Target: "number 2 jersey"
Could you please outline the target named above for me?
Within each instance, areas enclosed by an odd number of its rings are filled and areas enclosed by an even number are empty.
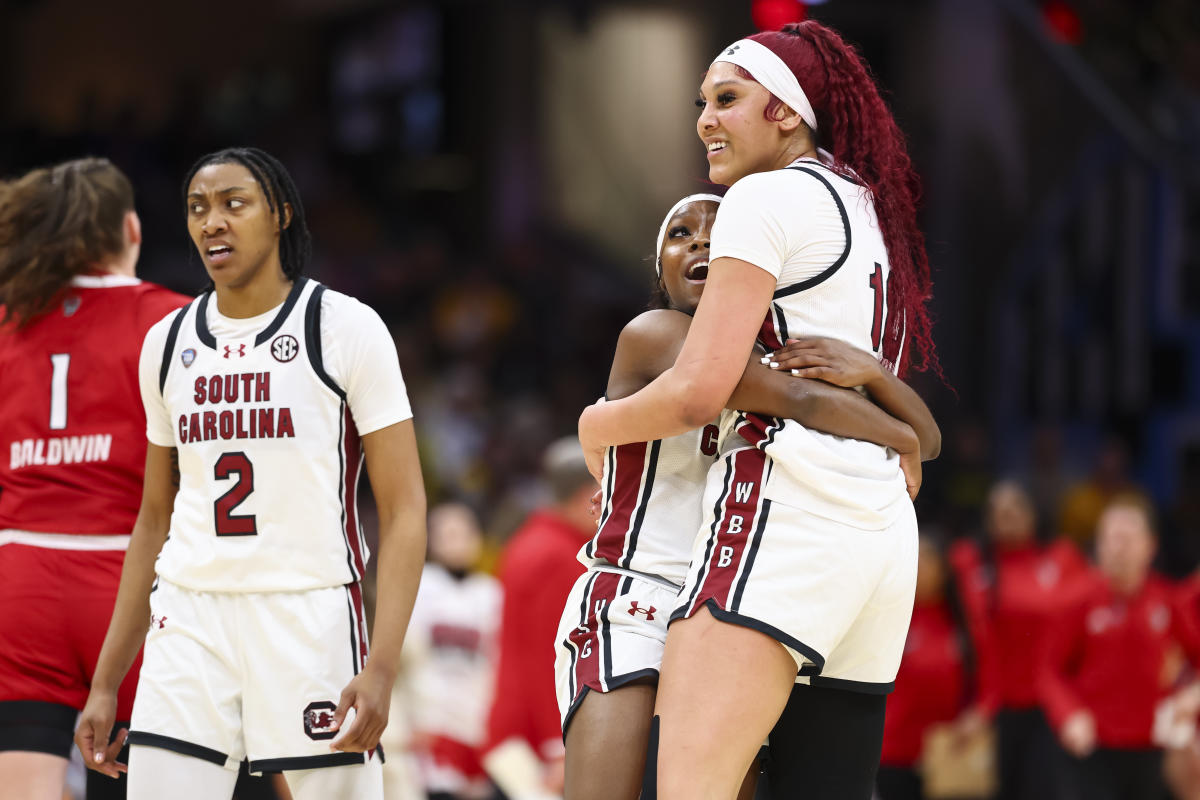
[[[138,394],[137,357],[147,330],[164,315],[188,302],[188,298],[152,283],[112,274],[77,276],[50,308],[22,329],[7,323],[0,332],[0,446],[0,541],[33,541],[27,534],[73,534],[52,545],[44,535],[36,540],[39,545],[75,548],[85,541],[79,535],[129,535],[140,504],[146,447],[144,435],[145,421]]]
[[[194,591],[243,592],[302,591],[351,583],[362,579],[368,555],[355,503],[363,456],[360,437],[412,417],[393,340],[379,316],[361,302],[300,277],[281,306],[254,318],[236,319],[219,314],[215,294],[208,292],[151,328],[142,351],[139,374],[150,443],[178,449],[180,483],[166,541],[155,565],[158,576]]]
[[[758,339],[772,353],[790,338],[803,335],[837,338],[882,358],[887,315],[888,257],[870,194],[864,186],[815,159],[802,158],[786,168],[747,176],[733,184],[722,202],[712,234],[711,258],[738,258],[765,270],[776,277],[776,288]],[[726,439],[733,431],[773,458],[762,494],[769,499],[860,529],[879,530],[891,525],[910,503],[896,453],[878,445],[815,431],[796,422],[743,413],[729,418],[722,431],[722,452],[731,448]]]

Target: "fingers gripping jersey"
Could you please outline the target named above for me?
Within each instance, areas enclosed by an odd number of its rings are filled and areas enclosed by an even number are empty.
[[[604,563],[650,575],[657,575],[679,586],[686,575],[693,542],[702,517],[700,504],[707,474],[717,455],[718,425],[711,424],[671,438],[611,447],[606,451],[603,484],[604,496],[600,523],[595,537],[586,544],[578,556],[585,565]]]
[[[890,271],[886,249],[868,189],[851,179],[835,172],[816,159],[802,159],[785,169],[745,177],[729,189],[714,227],[711,258],[736,257],[772,273],[778,282],[758,339],[770,352],[779,349],[789,338],[804,335],[837,338],[876,355],[893,371],[901,354],[883,354],[883,335],[889,314],[887,290]],[[797,422],[742,414],[731,418],[723,436],[734,430],[750,443],[766,451],[782,469],[773,469],[764,490],[768,498],[808,509],[812,513],[870,530],[890,526],[909,503],[896,454],[877,445],[809,430]]]
[[[144,351],[141,377],[151,442],[178,448],[180,480],[168,537],[155,566],[159,576],[195,591],[299,591],[351,583],[362,578],[368,554],[354,503],[364,454],[357,425],[369,419],[371,431],[410,417],[391,338],[372,310],[309,279],[298,280],[282,306],[236,331],[214,332],[210,325],[216,299],[208,292],[151,331]],[[395,371],[394,380],[372,400],[390,407],[383,416],[353,407],[355,386],[364,379],[341,367],[352,379],[342,385],[331,376],[329,357],[336,352],[341,362],[353,362],[356,343],[371,344],[375,371]],[[338,317],[338,342],[322,341],[333,320],[322,321],[322,308]],[[367,331],[359,340],[345,341],[356,330]]]

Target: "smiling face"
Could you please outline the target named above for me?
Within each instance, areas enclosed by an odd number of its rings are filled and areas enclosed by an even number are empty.
[[[771,99],[770,93],[756,81],[742,77],[735,65],[727,62],[715,62],[709,69],[700,88],[700,97],[696,104],[702,109],[697,122],[697,132],[706,149],[709,166],[709,178],[712,182],[728,186],[749,174],[782,168],[796,158],[812,150],[811,137],[800,135],[808,130],[793,111],[784,106],[779,120],[769,120],[764,117],[765,110]]]
[[[672,307],[689,314],[694,312],[700,300],[708,272],[710,239],[719,204],[711,200],[699,200],[687,204],[676,211],[667,224],[666,233],[660,255],[663,282],[670,299]]]
[[[282,278],[279,250],[280,229],[275,213],[271,210],[263,190],[247,168],[237,163],[208,164],[196,172],[189,185],[187,199],[187,222],[190,235],[213,283],[219,290],[244,288],[259,278],[277,280]],[[284,208],[285,225],[291,209]]]

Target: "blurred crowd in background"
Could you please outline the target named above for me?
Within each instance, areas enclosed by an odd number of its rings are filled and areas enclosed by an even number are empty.
[[[454,785],[454,774],[478,772],[499,648],[504,556],[521,526],[582,525],[569,503],[588,495],[546,479],[550,443],[573,432],[579,411],[602,393],[617,333],[650,296],[652,235],[673,200],[703,185],[704,167],[688,111],[699,75],[717,48],[752,30],[765,4],[724,0],[632,2],[287,0],[242,5],[215,29],[182,7],[125,0],[97,6],[66,0],[13,0],[0,8],[0,171],[6,174],[86,153],[109,157],[134,180],[146,238],[139,275],[181,291],[199,292],[205,279],[186,239],[179,182],[192,159],[217,147],[249,143],[277,154],[298,180],[315,240],[314,277],[373,305],[392,328],[413,404],[430,503],[431,560],[413,629],[413,655],[388,762],[408,767],[408,787],[445,797],[489,797],[487,781]],[[881,797],[911,797],[927,724],[958,720],[939,756],[961,765],[983,722],[994,719],[1001,774],[1035,782],[1017,797],[1066,797],[1079,776],[1061,743],[1085,652],[1049,652],[1044,641],[1066,647],[1071,622],[1130,633],[1113,659],[1110,691],[1155,704],[1188,685],[1187,594],[1200,557],[1200,7],[1189,0],[829,0],[788,8],[830,24],[860,46],[886,90],[925,182],[924,224],[934,273],[935,334],[946,376],[910,375],[943,426],[944,454],[927,467],[917,508],[926,539],[917,615],[889,716]],[[1200,796],[1195,738],[1186,724],[1168,725],[1151,741],[1111,740],[1114,710],[1095,701],[1093,746],[1155,751],[1169,742],[1168,772],[1178,797]],[[1127,606],[1097,590],[1142,569],[1182,582],[1170,590],[1155,577],[1131,582],[1125,599],[1154,591],[1151,627],[1131,632]],[[430,730],[421,708],[461,702],[463,717],[449,733]],[[562,611],[549,580],[519,606],[529,619]],[[1114,537],[1149,535],[1149,552],[1127,543],[1104,560],[1105,514],[1117,514]],[[1163,663],[1151,686],[1129,689],[1151,638]],[[473,610],[464,620],[423,618],[433,606]],[[555,749],[531,732],[528,744],[552,765]],[[1171,709],[1182,720],[1196,704],[1185,691]],[[1085,753],[1083,723],[1073,722],[1070,747]],[[1021,767],[1019,743],[1044,760]]]

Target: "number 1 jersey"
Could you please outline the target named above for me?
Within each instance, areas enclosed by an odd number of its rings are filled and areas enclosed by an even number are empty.
[[[159,323],[148,333],[140,361],[140,384],[147,415],[147,438],[155,445],[178,448],[180,479],[168,536],[156,564],[157,575],[193,591],[300,591],[346,584],[362,579],[368,555],[355,503],[363,456],[361,436],[412,417],[393,341],[380,317],[365,304],[301,277],[281,306],[255,318],[233,319],[220,314],[211,291]]]
[[[0,332],[0,439],[0,545],[26,532],[75,535],[62,537],[61,547],[76,548],[83,540],[78,535],[129,535],[140,503],[145,456],[144,419],[138,399],[137,357],[147,330],[165,315],[188,302],[188,298],[157,285],[126,276],[109,274],[77,276],[55,301],[52,307],[20,329],[10,322]]]

